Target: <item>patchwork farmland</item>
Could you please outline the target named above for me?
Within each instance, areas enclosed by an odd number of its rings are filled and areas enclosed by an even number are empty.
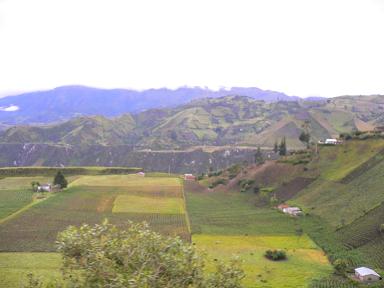
[[[286,217],[274,210],[265,208],[256,209],[249,201],[251,195],[232,192],[218,193],[207,193],[195,191],[196,184],[191,186],[186,182],[186,198],[185,200],[182,182],[180,178],[154,174],[151,176],[142,177],[135,175],[81,175],[69,177],[70,184],[67,189],[40,201],[33,201],[30,181],[48,182],[50,177],[9,177],[0,180],[2,203],[0,211],[3,221],[0,225],[0,275],[6,288],[19,285],[29,271],[46,279],[59,275],[60,257],[55,252],[55,241],[57,233],[70,225],[90,224],[99,223],[106,218],[112,223],[122,227],[130,220],[136,222],[147,221],[154,230],[166,235],[178,235],[187,240],[191,239],[191,228],[193,233],[192,240],[200,250],[209,251],[208,270],[216,258],[230,259],[233,255],[237,255],[243,260],[243,267],[247,275],[244,281],[245,287],[278,287],[289,287],[309,284],[313,278],[321,278],[329,274],[332,269],[322,251],[304,234],[297,235],[298,223],[292,218]],[[280,263],[274,263],[264,258],[265,249],[285,249],[290,260]],[[17,198],[7,197],[11,190],[23,195],[18,203]],[[24,206],[29,208],[21,213],[11,214]]]
[[[298,219],[289,217],[269,208],[260,208],[256,209],[252,200],[253,196],[247,193],[204,191],[194,183],[185,183],[187,202],[187,209],[190,217],[192,229],[192,241],[202,250],[207,252],[211,260],[218,259],[229,259],[236,255],[242,260],[243,268],[247,275],[244,281],[245,287],[308,287],[314,279],[320,279],[327,276],[332,272],[332,268],[323,252],[307,235],[302,232]],[[288,261],[276,262],[265,259],[264,254],[267,249],[282,249],[287,252]]]
[[[185,213],[181,182],[176,178],[144,178],[134,175],[106,175],[104,176],[82,176],[71,183],[68,189],[34,205],[18,216],[6,221],[0,225],[0,251],[24,251],[28,252],[37,251],[42,252],[55,251],[54,241],[58,232],[63,230],[69,225],[79,225],[83,223],[93,224],[99,223],[106,218],[112,223],[122,227],[130,220],[138,222],[147,221],[153,229],[167,235],[178,235],[186,239],[190,238]],[[149,205],[158,200],[163,205]],[[6,178],[0,181],[11,181]]]

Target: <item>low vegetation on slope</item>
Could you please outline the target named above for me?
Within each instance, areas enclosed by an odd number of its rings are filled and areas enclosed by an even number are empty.
[[[347,141],[345,144],[337,146],[323,146],[319,151],[319,156],[308,165],[309,169],[314,169],[319,171],[319,177],[296,197],[293,202],[305,208],[307,212],[321,217],[334,227],[338,227],[353,222],[356,218],[360,217],[384,201],[384,195],[381,191],[382,183],[382,177],[384,169],[384,161],[375,161],[375,165],[371,165],[370,169],[365,169],[363,172],[359,167],[381,156],[381,151],[384,147],[384,140],[367,140],[365,141]],[[347,181],[342,181],[349,175],[356,175]]]

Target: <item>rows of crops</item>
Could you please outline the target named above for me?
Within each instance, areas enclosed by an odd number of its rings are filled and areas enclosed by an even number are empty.
[[[370,264],[370,266],[381,269],[384,269],[384,237],[379,237],[374,239],[366,244],[358,248],[357,250],[363,254],[365,259],[366,259],[366,262]]]
[[[312,279],[324,277],[331,273],[332,268],[324,254],[308,236],[303,234],[298,219],[288,217],[274,209],[266,208],[255,208],[253,194],[229,192],[205,192],[196,185],[190,185],[186,183],[187,209],[190,217],[192,229],[192,240],[197,247],[207,251],[210,258],[215,259],[228,259],[237,254],[242,262],[242,267],[247,275],[244,281],[244,287],[307,287]],[[283,249],[287,251],[288,261],[276,262],[265,259],[264,254],[267,249]]]
[[[112,213],[116,198],[120,195],[135,195],[139,192],[135,189],[142,183],[141,187],[146,197],[151,198],[154,194],[167,200],[166,194],[155,192],[163,190],[162,185],[173,188],[170,194],[179,196],[182,201],[181,185],[179,180],[162,178],[160,182],[150,180],[142,181],[143,177],[135,176],[87,176],[84,180],[94,185],[98,184],[98,177],[103,177],[100,186],[89,186],[81,184],[81,179],[74,181],[70,188],[35,205],[17,217],[0,225],[0,251],[55,251],[54,242],[58,232],[63,230],[69,225],[75,225],[100,223],[103,219],[108,218],[110,222],[120,226],[126,225],[130,219],[137,222],[147,221],[153,229],[166,235],[178,235],[189,240],[189,233],[185,213],[167,213],[163,210],[159,214],[155,204],[152,210],[148,209],[142,213],[130,213],[126,212]],[[128,183],[133,185],[122,185]],[[117,186],[113,186],[115,182]]]
[[[356,220],[352,223],[341,229],[337,233],[338,236],[343,243],[354,248],[359,247],[378,237],[381,237],[380,227],[384,222],[384,203],[376,208],[370,211],[362,217]]]
[[[313,281],[313,282],[310,287],[313,288],[353,288],[360,287],[356,284],[358,283],[354,283],[349,280],[340,278],[332,278],[332,277],[328,279],[317,280]]]

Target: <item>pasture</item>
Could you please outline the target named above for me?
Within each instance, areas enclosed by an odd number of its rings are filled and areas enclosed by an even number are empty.
[[[213,263],[215,259],[229,259],[237,254],[243,262],[243,267],[247,275],[243,282],[246,287],[306,287],[315,279],[320,279],[331,274],[333,269],[324,253],[303,231],[299,220],[280,213],[276,210],[265,208],[255,208],[253,195],[247,193],[217,192],[199,192],[195,185],[186,184],[187,209],[190,217],[192,230],[192,240],[198,248],[205,251]],[[287,252],[288,260],[276,262],[265,259],[264,252],[269,249],[282,249]]]

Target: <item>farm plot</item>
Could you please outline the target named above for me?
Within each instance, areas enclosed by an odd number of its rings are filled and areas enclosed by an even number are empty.
[[[41,177],[8,177],[0,180],[0,219],[4,218],[15,212],[32,201],[33,192],[31,189],[31,181],[37,181],[41,183],[48,182],[52,180],[51,178]]]
[[[179,204],[183,207],[182,188],[179,179],[173,178],[164,178],[148,179],[137,176],[116,176],[112,176],[87,176],[81,177],[72,183],[68,189],[46,200],[35,205],[16,218],[0,225],[0,251],[55,251],[54,242],[58,232],[63,230],[70,225],[75,225],[100,223],[103,219],[108,218],[110,222],[119,226],[125,226],[128,220],[149,222],[151,228],[166,235],[179,235],[189,240],[189,232],[183,208],[176,214],[173,205],[163,207],[160,214],[154,199],[152,209],[148,206],[139,213],[133,209],[127,209],[115,214],[113,210],[114,205],[122,207],[135,207],[134,203],[125,202],[122,204],[114,201],[120,197],[130,196],[132,201],[137,200],[138,194],[147,198],[162,199],[161,201],[166,202],[169,196],[170,203],[175,203],[174,197],[179,194]],[[169,208],[168,214],[165,208]]]
[[[0,278],[1,280],[0,287],[23,287],[26,282],[28,273],[32,273],[37,277],[46,282],[52,281],[60,278],[61,257],[60,254],[54,253],[0,253]]]
[[[198,235],[193,235],[193,241],[199,249],[203,250],[208,252],[209,260],[220,259],[230,260],[234,254],[242,260],[242,266],[247,276],[243,283],[245,287],[304,287],[311,282],[312,279],[320,278],[329,274],[332,270],[324,253],[306,236],[299,237],[295,236],[239,236],[217,235]],[[267,249],[283,249],[287,252],[288,261],[275,262],[265,259],[264,254]]]
[[[242,266],[247,275],[244,281],[245,287],[307,287],[313,279],[320,279],[332,273],[332,267],[329,263],[324,253],[301,229],[300,222],[296,219],[282,214],[275,210],[255,207],[252,195],[246,193],[202,192],[187,184],[186,188],[187,208],[191,220],[192,232],[192,240],[198,248],[206,251],[213,263],[215,259],[229,259],[236,254],[242,261]],[[288,260],[276,262],[265,259],[264,254],[267,249],[282,249],[287,252]]]

